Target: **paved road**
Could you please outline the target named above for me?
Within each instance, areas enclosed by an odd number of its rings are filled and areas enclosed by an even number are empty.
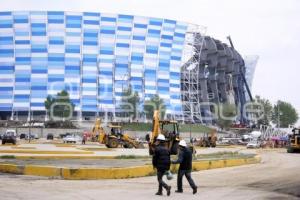
[[[171,198],[180,200],[185,199],[240,199],[244,200],[249,199],[300,199],[300,154],[289,154],[282,152],[276,152],[268,151],[262,153],[263,162],[259,164],[221,169],[210,170],[193,173],[193,177],[199,186],[199,192],[196,196],[191,194],[191,189],[187,187],[184,188],[185,194],[171,194]],[[0,200],[15,199],[45,200],[52,199],[58,200],[63,199],[74,199],[78,200],[83,199],[88,199],[92,200],[101,199],[109,200],[140,199],[164,199],[168,197],[158,197],[153,195],[156,191],[157,186],[155,177],[150,177],[122,180],[77,181],[55,180],[51,180],[43,178],[3,174],[0,174]],[[176,184],[176,179],[170,182],[174,191]]]

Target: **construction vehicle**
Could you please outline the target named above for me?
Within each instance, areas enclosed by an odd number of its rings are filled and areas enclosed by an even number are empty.
[[[216,147],[217,137],[216,130],[214,129],[212,129],[210,133],[209,132],[209,136],[207,133],[204,137],[201,138],[199,142],[197,142],[196,146],[205,147],[214,147],[212,148]]]
[[[143,143],[138,141],[131,137],[127,134],[123,133],[122,127],[123,126],[110,124],[108,127],[110,131],[109,133],[106,133],[104,129],[101,125],[101,121],[98,117],[98,119],[96,119],[95,125],[93,129],[92,136],[98,138],[99,144],[104,144],[109,148],[116,148],[120,146],[126,148],[144,148]]]
[[[300,129],[298,128],[294,128],[292,131],[293,134],[289,136],[289,144],[287,148],[287,152],[289,153],[300,152]]]
[[[153,119],[152,130],[151,134],[146,136],[146,140],[148,141],[149,149],[149,155],[153,155],[156,145],[157,145],[156,140],[159,134],[163,134],[165,136],[166,140],[165,144],[166,146],[169,150],[171,155],[176,155],[178,152],[178,147],[180,139],[179,138],[179,126],[177,122],[178,121],[164,120],[160,120],[159,117],[159,110],[155,110],[157,111],[154,111]]]

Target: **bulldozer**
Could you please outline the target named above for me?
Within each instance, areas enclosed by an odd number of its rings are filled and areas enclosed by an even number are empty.
[[[292,131],[293,134],[289,136],[289,144],[287,148],[287,152],[289,153],[300,152],[300,129],[298,128],[294,128]]]
[[[198,142],[197,142],[196,146],[205,147],[211,147],[215,148],[216,147],[217,137],[216,131],[214,128],[209,134],[209,136],[207,133],[205,137],[201,138],[202,139]]]
[[[116,148],[120,146],[124,148],[144,148],[143,143],[140,142],[131,137],[127,134],[123,133],[122,126],[118,125],[110,124],[108,127],[110,131],[110,133],[106,133],[104,129],[101,125],[101,120],[98,118],[95,123],[95,125],[93,129],[93,135],[95,135],[98,137],[98,141],[100,144],[104,144],[107,148]]]
[[[146,140],[148,141],[149,150],[149,154],[153,156],[156,145],[156,138],[157,138],[159,134],[163,134],[166,138],[165,146],[169,149],[171,155],[176,155],[178,152],[178,147],[180,139],[179,136],[179,126],[177,122],[178,121],[164,120],[160,120],[159,117],[159,111],[157,110],[155,111],[154,112],[153,119],[152,130],[151,134],[146,136]]]

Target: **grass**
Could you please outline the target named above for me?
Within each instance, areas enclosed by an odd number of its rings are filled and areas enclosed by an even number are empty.
[[[129,155],[118,155],[120,156],[116,156],[115,159],[140,159],[151,158],[148,156],[143,156]]]
[[[13,155],[4,155],[0,156],[1,159],[15,159],[17,158]]]
[[[212,130],[208,127],[200,124],[190,124],[192,125],[186,124],[180,124],[179,126],[180,132],[190,132],[190,131],[194,133],[208,133]],[[152,130],[152,124],[150,123],[140,123],[134,122],[132,123],[124,124],[123,127],[124,130],[133,131],[143,131],[148,132]]]
[[[223,159],[240,158],[247,158],[252,157],[255,155],[253,154],[245,154],[237,152],[238,151],[232,152],[227,152],[223,151],[225,152],[220,152],[209,154],[203,154],[197,155],[197,158],[200,159],[207,159],[211,158],[218,159]]]

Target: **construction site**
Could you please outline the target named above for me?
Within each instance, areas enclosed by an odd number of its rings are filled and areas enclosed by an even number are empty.
[[[274,70],[255,79],[257,65],[267,65],[268,58],[260,48],[272,45],[264,43],[267,36],[260,47],[254,36],[258,30],[252,27],[248,36],[242,28],[238,30],[231,27],[235,19],[241,27],[248,28],[235,12],[235,4],[222,4],[228,16],[219,16],[223,8],[211,4],[219,17],[218,32],[209,20],[214,19],[212,13],[206,11],[208,3],[203,1],[203,13],[194,11],[190,5],[177,4],[192,11],[176,17],[176,7],[169,7],[170,13],[161,12],[165,3],[152,2],[150,13],[127,11],[120,5],[118,13],[102,12],[88,5],[83,5],[76,1],[66,9],[67,1],[63,0],[56,10],[51,10],[56,4],[49,1],[43,6],[32,0],[27,6],[19,0],[10,0],[16,4],[9,3],[0,10],[0,200],[104,199],[114,200],[127,199],[158,199],[162,198],[183,199],[300,199],[300,130],[297,110],[288,102],[279,100],[285,86],[283,80],[275,96],[271,79],[279,80]],[[212,28],[197,24],[197,17],[205,19]],[[87,4],[103,6],[104,11],[109,11],[100,0],[98,3],[87,0]],[[249,9],[239,3],[237,7],[246,13]],[[136,3],[138,10],[147,5]],[[106,3],[114,8],[118,3]],[[21,9],[14,9],[15,5],[23,5]],[[190,0],[188,4],[201,5]],[[128,1],[128,8],[133,6],[132,2]],[[265,95],[269,100],[258,95]]]

